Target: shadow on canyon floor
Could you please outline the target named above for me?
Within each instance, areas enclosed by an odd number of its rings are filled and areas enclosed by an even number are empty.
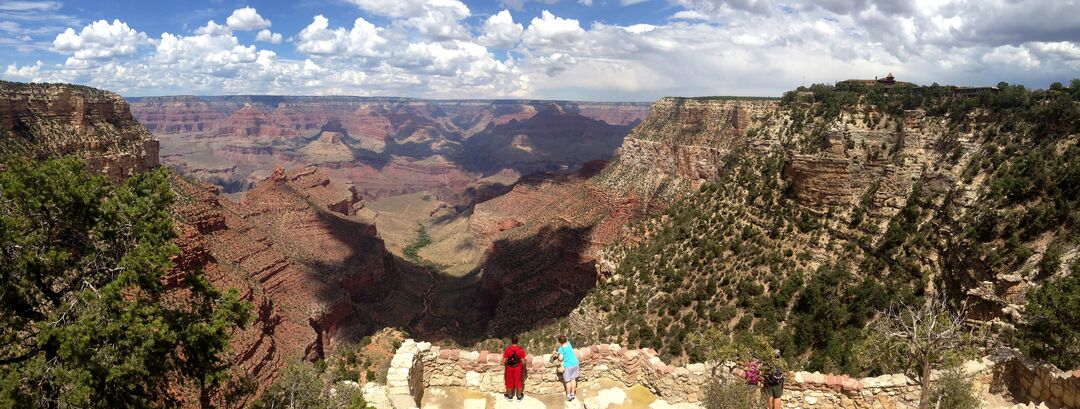
[[[451,341],[466,345],[492,337],[501,337],[551,323],[572,311],[596,282],[596,273],[591,261],[582,257],[591,228],[545,227],[525,238],[497,240],[493,243],[480,266],[465,275],[455,276],[441,272],[435,267],[404,259],[385,251],[377,238],[357,233],[371,229],[371,225],[322,212],[319,217],[334,221],[331,234],[343,242],[357,244],[357,252],[340,264],[313,263],[308,266],[320,276],[312,279],[338,278],[338,286],[351,300],[352,312],[336,327],[340,329],[335,342],[354,342],[384,327],[404,329],[417,339],[433,341]],[[338,299],[342,294],[323,294],[329,300]]]

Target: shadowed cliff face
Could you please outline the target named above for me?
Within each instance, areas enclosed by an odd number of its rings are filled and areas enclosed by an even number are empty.
[[[361,213],[362,205],[351,191],[330,181],[325,174],[311,167],[286,173],[280,169],[256,187],[242,204],[220,196],[218,188],[178,176],[171,179],[177,202],[173,210],[182,236],[178,241],[182,251],[176,263],[182,269],[200,269],[220,288],[237,288],[253,305],[257,315],[252,325],[234,335],[234,378],[252,380],[259,391],[270,385],[287,362],[302,357],[314,360],[329,352],[340,342],[358,339],[368,328],[357,328],[356,323],[365,321],[355,312],[354,299],[378,300],[389,295],[387,290],[395,276],[396,266],[375,234],[374,226]]]
[[[645,117],[649,104],[522,101],[430,101],[406,99],[342,97],[156,97],[131,99],[134,115],[162,140],[162,162],[183,174],[224,187],[228,193],[242,193],[280,164],[288,168],[317,165],[326,170],[335,180],[356,185],[360,193],[370,200],[423,191],[437,193],[444,200],[459,206],[467,205],[488,187],[482,179],[505,170],[523,175],[539,171],[573,171],[589,160],[610,158],[632,126]]]
[[[0,159],[19,157],[38,159],[74,154],[83,157],[91,169],[115,180],[153,168],[158,166],[158,142],[152,139],[151,134],[133,118],[126,102],[119,96],[110,92],[86,87],[58,84],[25,84],[0,81]]]

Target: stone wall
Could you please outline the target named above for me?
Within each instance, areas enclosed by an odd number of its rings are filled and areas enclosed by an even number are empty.
[[[704,364],[693,364],[683,367],[675,367],[662,362],[655,351],[650,349],[629,350],[616,344],[591,346],[575,350],[581,364],[579,379],[584,382],[600,378],[608,378],[629,385],[641,384],[671,403],[700,401],[708,367]],[[424,372],[424,381],[427,386],[457,386],[488,392],[504,392],[502,357],[501,352],[469,351],[431,347],[430,354],[423,356]],[[525,384],[526,392],[533,394],[550,394],[563,393],[563,388],[549,354],[527,356],[525,363],[526,377]]]
[[[392,408],[397,409],[417,409],[422,398],[424,389],[427,386],[425,382],[425,367],[421,362],[432,348],[430,344],[425,342],[417,343],[411,338],[403,342],[392,358],[388,371],[386,392]]]
[[[1051,365],[1041,364],[1019,358],[1014,358],[1001,366],[997,372],[994,386],[1008,391],[1014,401],[1022,403],[1043,404],[1050,409],[1069,408],[1080,408],[1080,369],[1070,372],[1061,371]]]
[[[920,391],[918,384],[906,376],[897,374],[872,378],[854,379],[847,376],[804,372],[788,373],[786,378],[783,402],[785,408],[818,408],[822,409],[845,408],[917,408]]]
[[[449,350],[407,339],[393,357],[388,376],[387,393],[394,409],[414,409],[423,397],[423,390],[428,387],[462,387],[483,392],[504,392],[501,352]],[[713,365],[699,363],[676,367],[663,362],[652,349],[628,349],[617,344],[604,344],[575,349],[581,363],[581,382],[605,378],[621,382],[627,386],[642,385],[669,403],[699,402]],[[920,395],[920,388],[917,382],[900,373],[857,379],[842,375],[801,372],[787,373],[782,406],[787,409],[809,409],[916,408]],[[974,381],[973,390],[980,395],[1008,391],[1017,402],[1041,405],[1051,409],[1080,408],[1080,371],[1063,372],[1047,365],[1038,365],[1011,355],[965,362],[961,370]],[[526,372],[525,391],[531,394],[555,394],[564,392],[550,354],[537,355],[529,354],[524,363]],[[725,374],[732,364],[726,364],[717,371]],[[932,380],[941,375],[936,370]]]
[[[407,340],[394,356],[388,376],[388,392],[393,409],[415,408],[426,387],[462,387],[478,391],[499,393],[504,391],[502,357],[500,352],[447,349]],[[642,385],[669,403],[701,402],[703,389],[714,366],[700,363],[676,367],[663,362],[652,349],[628,349],[615,344],[604,344],[575,349],[581,363],[581,382],[604,378],[618,381],[628,386]],[[843,376],[803,372],[787,373],[784,400],[784,408],[904,408],[917,406],[919,386],[904,375],[889,375],[873,378],[855,379]],[[532,394],[555,394],[564,392],[549,354],[538,355],[529,354],[524,363],[526,371],[525,392]],[[981,366],[976,372],[986,372],[986,366]],[[726,369],[720,368],[719,373],[727,373]]]

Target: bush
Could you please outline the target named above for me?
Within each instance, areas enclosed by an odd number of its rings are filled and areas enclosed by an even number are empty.
[[[328,408],[329,404],[321,379],[313,364],[306,362],[291,363],[286,367],[284,372],[275,383],[264,394],[260,400],[253,403],[252,408],[278,408],[295,409],[304,408],[319,409]]]
[[[981,402],[975,395],[972,390],[972,381],[958,370],[952,370],[944,373],[932,391],[930,402],[938,409],[977,409],[981,407]]]
[[[1046,283],[1042,286],[1029,292],[1025,315],[1028,321],[1026,325],[1019,327],[1018,336],[1018,345],[1023,352],[1034,358],[1047,361],[1061,368],[1070,369],[1080,367],[1080,275],[1074,275]]]
[[[703,406],[707,409],[757,409],[765,406],[761,394],[758,389],[738,381],[723,382],[718,380],[713,380],[706,385],[705,395]]]

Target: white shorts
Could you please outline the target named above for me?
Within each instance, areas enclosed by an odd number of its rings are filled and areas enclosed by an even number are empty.
[[[578,378],[579,376],[579,368],[578,364],[573,366],[567,367],[564,368],[563,378],[564,382],[569,382]]]

